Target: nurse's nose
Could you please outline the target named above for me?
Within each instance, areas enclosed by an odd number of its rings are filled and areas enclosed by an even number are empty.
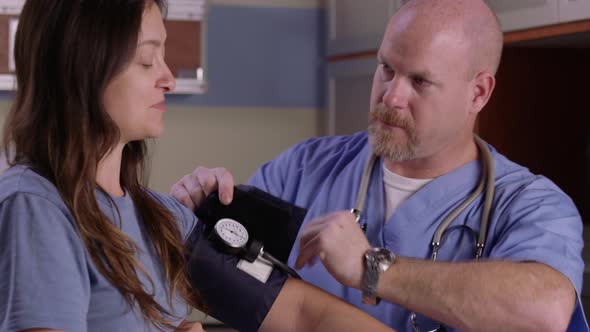
[[[384,104],[391,109],[402,109],[408,107],[408,102],[409,96],[411,92],[411,87],[409,83],[402,77],[397,76],[387,83],[386,90],[384,94],[382,99]]]

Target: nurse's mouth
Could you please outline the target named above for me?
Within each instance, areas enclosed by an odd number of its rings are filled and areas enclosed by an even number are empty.
[[[379,120],[379,124],[384,127],[391,128],[397,128],[404,129],[404,128],[394,123],[390,123]]]

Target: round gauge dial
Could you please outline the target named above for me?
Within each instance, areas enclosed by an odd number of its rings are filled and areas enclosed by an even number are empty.
[[[247,245],[249,237],[247,230],[244,226],[235,220],[228,218],[223,218],[218,221],[214,226],[214,230],[219,238],[227,245],[234,248],[241,248]]]

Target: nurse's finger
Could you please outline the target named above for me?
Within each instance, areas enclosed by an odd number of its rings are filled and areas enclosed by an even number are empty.
[[[321,235],[317,234],[315,237],[306,242],[301,244],[298,256],[295,263],[295,268],[300,269],[308,263],[312,263],[314,258],[319,256],[321,260],[323,255],[321,251]]]
[[[196,207],[186,189],[184,188],[182,184],[175,184],[171,189],[170,194],[177,200],[186,207],[194,211]]]
[[[345,227],[339,219],[341,217],[341,213],[337,212],[319,218],[307,225],[301,233],[299,242],[300,246],[301,260],[307,262],[309,258],[316,255],[323,259],[322,252],[336,243],[342,240]]]
[[[192,172],[191,176],[196,182],[198,186],[200,191],[205,195],[203,196],[208,196],[212,192],[216,190],[218,186],[217,179],[214,173],[214,169],[203,167],[198,167]]]
[[[194,189],[196,181],[195,179],[190,179],[191,175],[190,174],[185,176],[175,184],[171,187],[170,194],[176,199],[188,208],[194,210],[202,198],[203,195],[199,188]],[[197,192],[193,191],[197,190]]]
[[[305,245],[305,243],[314,238],[317,234],[321,232],[332,219],[331,213],[330,215],[325,215],[312,220],[305,224],[299,235],[299,241],[301,246]]]
[[[306,240],[314,236],[314,233],[318,233],[322,229],[329,227],[341,228],[347,227],[347,223],[352,223],[357,224],[355,220],[355,216],[347,210],[337,211],[317,218],[307,223],[302,230],[299,237],[305,241]]]
[[[229,204],[233,197],[233,189],[234,183],[233,176],[224,168],[220,167],[211,169],[202,167],[198,167],[192,174],[196,179],[200,186],[200,189],[203,193],[205,197],[212,193],[214,191],[218,190],[220,199],[223,204]]]
[[[337,212],[332,212],[315,218],[315,219],[308,221],[304,227],[305,228],[311,228],[323,225],[325,225],[341,218],[340,216],[342,215],[343,211],[335,211]]]
[[[219,197],[221,202],[226,205],[230,204],[233,198],[234,183],[234,179],[232,174],[224,168],[220,167],[214,169],[214,174],[217,180],[218,186]]]
[[[202,185],[197,177],[194,172],[184,177],[183,184],[188,192],[194,204],[198,207],[206,197],[208,194],[204,190]]]

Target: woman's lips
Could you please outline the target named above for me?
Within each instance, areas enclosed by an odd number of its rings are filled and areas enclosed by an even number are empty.
[[[166,110],[165,102],[163,100],[162,102],[152,105],[151,108],[161,110],[163,112],[167,111]]]

